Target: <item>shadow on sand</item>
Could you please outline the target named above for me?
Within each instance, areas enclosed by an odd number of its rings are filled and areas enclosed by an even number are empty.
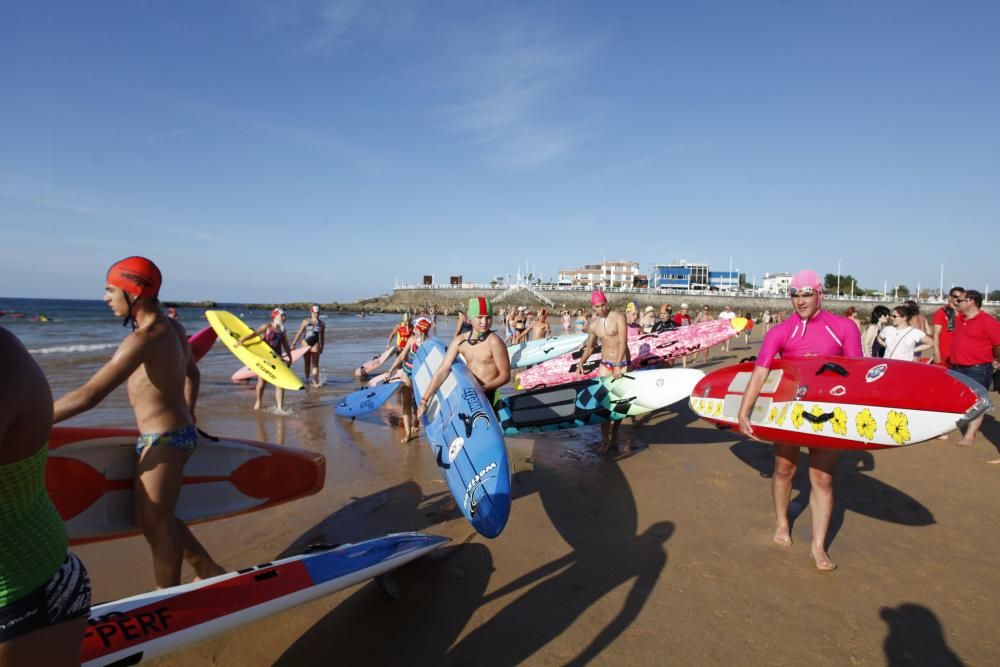
[[[870,451],[846,450],[840,455],[834,480],[835,488],[835,502],[828,535],[828,542],[832,542],[843,523],[845,511],[852,511],[871,518],[907,526],[926,526],[936,523],[933,514],[917,500],[905,493],[865,473],[875,469],[875,458]],[[774,468],[774,455],[772,446],[749,441],[743,441],[730,446],[732,453],[743,462],[757,470],[762,477],[771,478]],[[804,453],[800,459],[793,483],[793,496],[789,505],[789,516],[791,524],[808,506],[810,487],[808,472],[808,454]]]
[[[917,666],[938,667],[961,667],[964,663],[947,645],[940,622],[932,611],[920,605],[909,603],[905,603],[895,608],[884,607],[880,608],[880,617],[887,623],[889,632],[883,645],[889,667]]]
[[[585,442],[566,440],[559,447],[543,441],[534,445],[531,458],[535,469],[516,472],[512,491],[516,499],[537,493],[554,528],[569,547],[569,552],[531,568],[531,552],[552,554],[553,534],[536,547],[526,543],[521,556],[509,548],[502,553],[528,561],[522,575],[487,593],[494,565],[488,542],[471,541],[439,550],[401,574],[406,595],[391,603],[374,583],[365,585],[308,630],[276,661],[278,665],[328,664],[332,659],[350,664],[447,664],[508,665],[526,661],[549,644],[586,613],[596,629],[589,641],[557,656],[559,664],[584,664],[597,656],[628,628],[641,611],[665,567],[668,558],[663,545],[675,531],[673,522],[658,522],[639,534],[637,506],[626,478],[616,462],[593,455]],[[419,530],[435,523],[450,497],[445,493],[425,498],[416,483],[408,482],[352,502],[297,539],[286,551],[296,553],[307,542],[354,540],[395,530]],[[590,608],[608,596],[597,612]],[[533,529],[544,536],[550,532],[543,527]],[[511,520],[517,521],[516,503]]]

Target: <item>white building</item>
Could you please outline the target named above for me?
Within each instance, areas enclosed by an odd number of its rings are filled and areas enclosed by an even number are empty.
[[[586,265],[582,268],[566,269],[560,269],[558,276],[558,284],[562,286],[577,286],[586,287],[591,289],[600,288],[632,287],[635,280],[639,275],[639,266],[638,262],[622,261],[605,261],[601,264]]]
[[[791,273],[773,273],[775,274],[766,273],[763,278],[762,289],[765,294],[786,295],[788,292],[789,286],[793,276]]]

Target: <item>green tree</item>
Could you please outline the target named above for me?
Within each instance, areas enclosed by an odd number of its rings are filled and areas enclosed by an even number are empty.
[[[895,292],[900,297],[906,298],[910,296],[910,291],[908,287],[904,285],[897,285]]]
[[[852,276],[848,274],[843,274],[839,276],[839,290],[840,294],[851,294],[853,284],[853,292],[856,296],[859,290],[856,279]],[[824,276],[824,289],[829,293],[833,294],[837,292],[838,284],[838,275],[833,273],[829,273]]]
[[[990,301],[1000,301],[1000,290],[992,290],[986,298]]]

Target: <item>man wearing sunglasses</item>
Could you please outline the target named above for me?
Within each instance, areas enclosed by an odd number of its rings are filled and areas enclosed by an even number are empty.
[[[946,304],[932,315],[934,363],[939,365],[950,366],[950,355],[953,333],[963,317],[958,308],[958,301],[966,295],[963,287],[951,287]]]
[[[992,382],[992,375],[1000,360],[1000,323],[991,315],[980,310],[983,298],[981,293],[975,290],[967,290],[957,302],[957,306],[963,316],[963,320],[957,326],[952,340],[951,355],[952,370],[973,379],[988,390]],[[981,415],[970,423],[958,444],[964,446],[972,446],[985,416]],[[998,458],[990,463],[1000,463]]]
[[[774,357],[779,354],[784,358],[836,355],[850,357],[862,357],[860,333],[857,326],[849,319],[822,310],[822,282],[816,271],[802,270],[793,277],[789,291],[793,313],[766,333],[738,413],[740,432],[757,441],[749,416],[751,410],[769,373]],[[829,572],[837,567],[826,552],[826,538],[834,502],[832,481],[837,459],[837,450],[809,448],[809,473],[811,488],[809,502],[812,520],[811,554],[818,569]],[[775,467],[772,479],[772,493],[777,525],[772,539],[779,545],[788,546],[792,544],[788,514],[789,501],[800,452],[799,446],[775,443]]]

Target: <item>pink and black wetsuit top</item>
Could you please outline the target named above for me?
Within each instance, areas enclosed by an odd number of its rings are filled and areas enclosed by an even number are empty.
[[[819,310],[813,317],[804,322],[796,313],[776,325],[766,334],[756,360],[756,366],[769,369],[776,355],[780,354],[782,358],[791,358],[811,356],[831,356],[862,357],[860,332],[856,324],[850,319],[832,314],[824,310]]]
[[[275,352],[280,354],[282,332],[275,329],[272,325],[268,325],[267,329],[262,337],[265,343],[275,351]]]

